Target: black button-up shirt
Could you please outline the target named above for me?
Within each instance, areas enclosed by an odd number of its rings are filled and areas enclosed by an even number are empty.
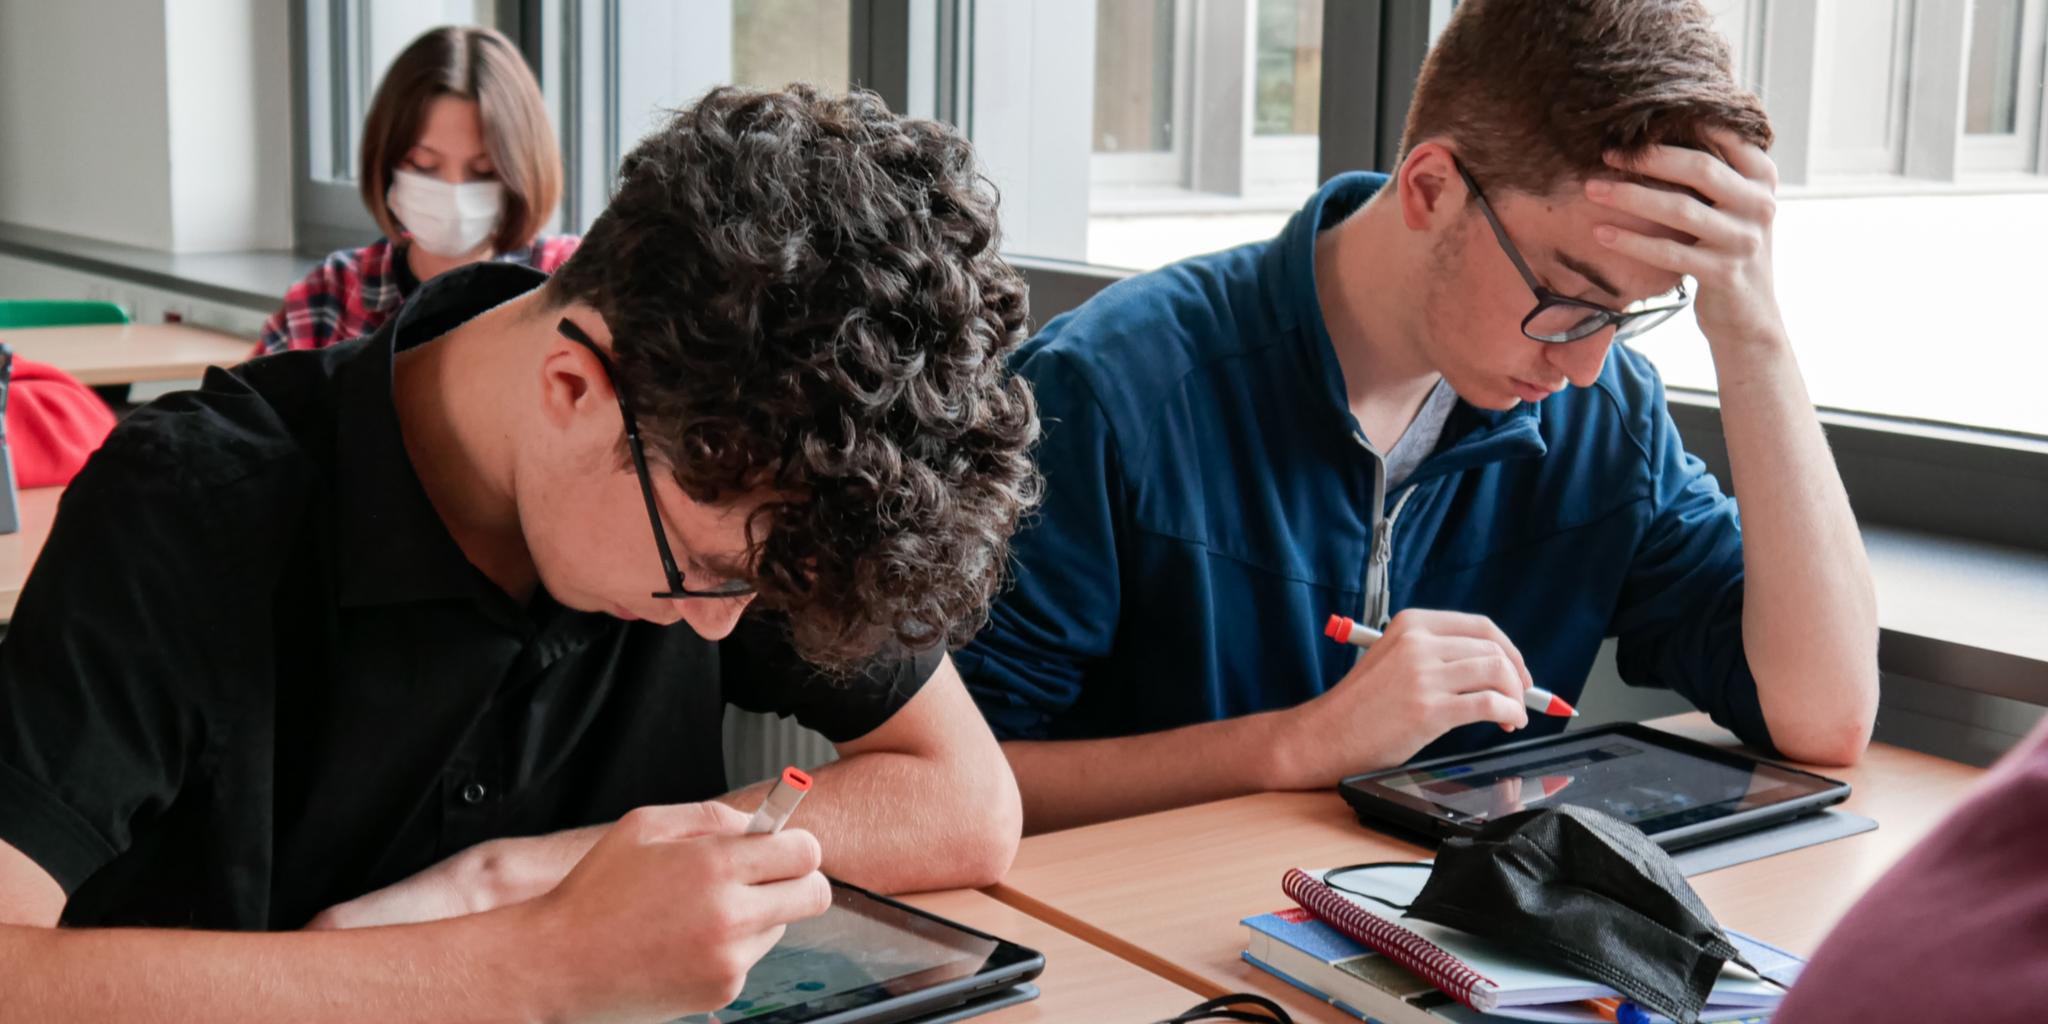
[[[128,417],[71,486],[0,651],[0,837],[45,868],[70,893],[64,923],[294,929],[326,907],[396,881],[480,841],[608,821],[639,805],[708,799],[726,790],[720,734],[724,704],[789,715],[841,742],[877,728],[929,678],[939,655],[880,665],[856,680],[828,680],[803,667],[774,616],[750,613],[724,642],[706,642],[682,624],[665,627],[565,609],[542,591],[522,607],[472,566],[439,520],[404,451],[390,386],[394,351],[430,340],[545,280],[525,267],[489,263],[436,277],[374,336],[329,349],[286,353],[208,377],[202,390],[171,395]]]

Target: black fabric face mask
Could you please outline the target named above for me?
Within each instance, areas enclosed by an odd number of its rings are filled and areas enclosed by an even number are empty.
[[[1531,956],[1607,984],[1641,1006],[1686,1024],[1694,1024],[1725,961],[1749,967],[1687,882],[1674,860],[1637,828],[1593,809],[1563,805],[1509,815],[1486,824],[1475,836],[1447,839],[1438,851],[1430,877],[1405,913],[1491,939]]]

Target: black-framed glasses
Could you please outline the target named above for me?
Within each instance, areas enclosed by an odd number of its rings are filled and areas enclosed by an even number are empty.
[[[714,599],[729,599],[749,596],[755,592],[755,586],[737,579],[713,588],[695,589],[686,586],[683,573],[676,562],[660,516],[643,444],[625,384],[606,353],[572,320],[563,318],[558,325],[558,332],[568,339],[586,348],[594,354],[610,380],[619,404],[626,437],[667,583],[667,590],[654,592],[651,596],[661,599],[705,598]]]
[[[1587,301],[1558,294],[1543,285],[1514,246],[1477,183],[1460,161],[1452,160],[1498,242],[1538,301],[1535,307],[1522,321],[1521,330],[1530,339],[1548,343],[1563,343],[1583,339],[1612,324],[1616,328],[1615,341],[1626,341],[1662,323],[1690,304],[1697,285],[1690,276],[1684,277],[1673,291],[1634,303],[1618,311]]]

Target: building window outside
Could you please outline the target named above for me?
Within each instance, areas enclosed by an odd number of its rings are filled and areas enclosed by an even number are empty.
[[[1773,108],[1781,132],[1776,150],[1812,146],[1813,174],[1781,188],[1774,249],[1778,296],[1813,398],[1823,407],[2048,437],[2048,403],[2039,400],[2037,382],[2048,377],[2048,349],[2031,309],[2006,299],[2036,290],[2043,265],[2036,240],[2048,234],[2048,178],[2038,173],[2044,12],[2040,0],[1974,0],[1949,4],[1895,0],[1821,0],[1815,36],[1807,41],[1816,78],[1834,77],[1833,99],[1854,91],[1857,101],[1833,104],[1824,83],[1815,106],[1833,112],[1812,139],[1785,135],[1781,128],[1801,121]],[[1684,316],[1642,337],[1639,345],[1673,386],[1712,390],[1716,384],[1709,352],[1692,316]],[[1908,137],[1913,105],[1952,102],[1960,98],[1961,115],[1948,135],[1931,143],[1948,148],[1953,181],[1929,181],[1902,174],[1906,147],[1928,144]],[[1968,13],[1969,24],[1950,53],[1930,50],[1925,15]],[[1748,38],[1743,20],[1760,18],[1762,4],[1720,0],[1715,11],[1732,39]],[[1766,78],[1761,92],[1769,107],[1780,94]]]
[[[2043,174],[2042,88],[2048,0],[1821,0],[1808,4],[1707,0],[1730,43],[1739,75],[1766,98],[1780,131],[1776,154],[1785,171],[1775,249],[1781,301],[1816,401],[1827,407],[2048,436],[2048,405],[2031,394],[2031,382],[2048,378],[2048,355],[2027,307],[2001,298],[2033,290],[2042,263],[2028,240],[2048,236],[2048,175]],[[954,6],[953,37],[941,40],[960,90],[953,109],[1003,194],[1006,247],[1014,255],[1139,270],[1274,235],[1316,184],[1322,109],[1326,0],[911,0]],[[580,20],[577,32],[548,34],[546,89],[560,107],[569,157],[584,180],[568,231],[594,216],[616,159],[667,110],[724,81],[773,88],[798,79],[841,90],[852,80],[854,0],[543,0],[545,22]],[[437,23],[491,22],[504,5],[487,1],[310,0],[308,65],[324,76],[314,100],[343,121],[313,124],[313,178],[337,188],[328,205],[342,210],[362,111],[381,71],[409,39]],[[1712,389],[1712,362],[1689,317],[1641,339],[1672,386]],[[1432,0],[1432,23],[1439,26],[1451,0]]]

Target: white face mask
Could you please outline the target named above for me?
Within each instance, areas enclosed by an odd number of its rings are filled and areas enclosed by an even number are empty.
[[[425,251],[442,257],[457,258],[473,254],[488,241],[497,228],[503,203],[503,185],[496,181],[454,184],[416,172],[398,169],[387,192],[387,201],[394,215]]]

